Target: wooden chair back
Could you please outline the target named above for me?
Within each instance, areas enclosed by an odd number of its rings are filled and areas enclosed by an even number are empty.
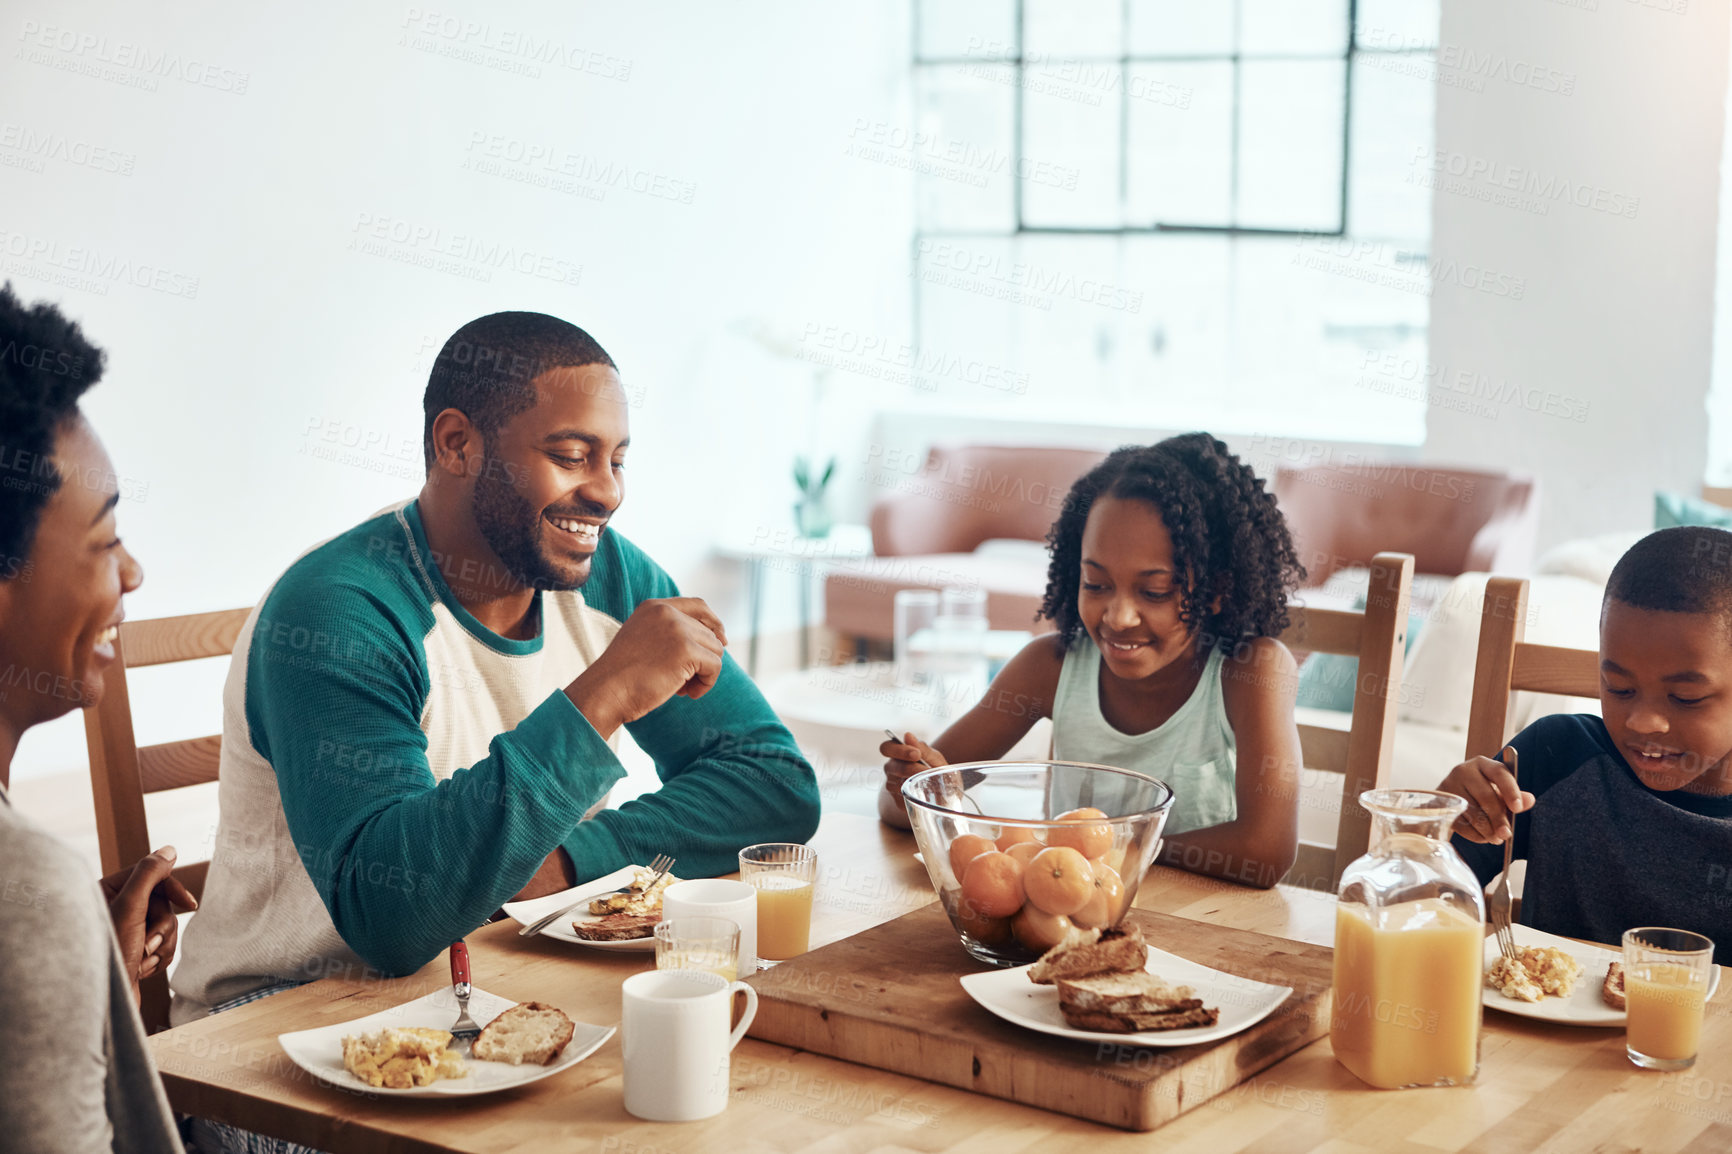
[[[128,669],[232,654],[236,639],[251,610],[245,608],[122,623],[116,643],[117,660],[104,677],[105,690],[101,702],[84,713],[102,870],[105,875],[129,866],[152,851],[143,795],[217,780],[221,734],[140,747],[136,745],[126,675]],[[167,1026],[168,991],[165,973],[158,973],[141,984],[142,1012],[147,1027],[153,1030]],[[179,864],[173,873],[196,897],[201,896],[209,862]]]
[[[1599,697],[1599,657],[1597,651],[1532,644],[1524,642],[1529,586],[1525,579],[1493,576],[1486,584],[1464,755],[1497,758],[1513,731],[1510,715],[1511,696],[1517,690],[1593,698]]]
[[[1292,650],[1355,656],[1358,660],[1350,727],[1347,731],[1303,724],[1299,726],[1304,767],[1343,775],[1335,847],[1300,842],[1295,864],[1284,880],[1331,893],[1337,888],[1343,869],[1368,849],[1371,819],[1357,799],[1363,791],[1388,787],[1405,652],[1414,556],[1401,553],[1379,553],[1372,562],[1364,612],[1301,607],[1290,608],[1290,622],[1281,639]]]

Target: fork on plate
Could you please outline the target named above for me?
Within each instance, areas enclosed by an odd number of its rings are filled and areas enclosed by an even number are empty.
[[[1511,922],[1512,899],[1510,894],[1509,877],[1515,836],[1513,818],[1511,814],[1511,833],[1504,843],[1503,870],[1497,882],[1488,894],[1488,914],[1498,941],[1501,954],[1512,961],[1518,960]],[[1518,776],[1518,753],[1511,745],[1507,749],[1508,757],[1507,764],[1513,778]]]
[[[466,1056],[470,1054],[473,1041],[482,1030],[469,1014],[468,1005],[472,992],[469,957],[465,941],[459,940],[451,945],[449,952],[453,987],[459,1010],[459,1017],[450,1030],[460,1053]]]
[[[597,897],[633,892],[633,887],[628,885],[603,894],[591,894],[549,914],[522,928],[519,932],[519,936],[535,936],[560,919]],[[644,893],[653,888],[671,869],[675,863],[671,856],[659,853],[648,866],[655,874],[644,887]]]

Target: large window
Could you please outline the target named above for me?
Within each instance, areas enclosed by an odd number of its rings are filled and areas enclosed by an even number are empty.
[[[933,403],[951,407],[999,406],[1006,415],[1416,442],[1423,438],[1432,126],[1437,7],[1413,0],[915,0],[914,119],[906,140],[880,142],[909,156],[917,195],[916,332],[923,363],[995,361],[998,395],[954,374],[928,373],[921,381]]]

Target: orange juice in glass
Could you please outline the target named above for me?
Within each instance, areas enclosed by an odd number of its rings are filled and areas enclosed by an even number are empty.
[[[1449,828],[1467,805],[1462,798],[1434,791],[1388,790],[1362,793],[1359,801],[1374,819],[1369,852],[1344,870],[1338,897],[1333,977],[1332,1045],[1337,1060],[1365,1083],[1383,1089],[1468,1084],[1477,1074],[1482,1013],[1483,896],[1477,879],[1447,841]]]
[[[1654,926],[1627,930],[1623,936],[1627,1027],[1626,1052],[1632,1063],[1648,1069],[1679,1070],[1694,1065],[1699,1046],[1707,992],[1712,974],[1713,942],[1704,936],[1687,931]]]
[[[757,952],[760,966],[767,967],[804,953],[808,950],[816,875],[816,853],[807,846],[789,843],[766,843],[741,849],[739,857],[741,879],[757,889]]]

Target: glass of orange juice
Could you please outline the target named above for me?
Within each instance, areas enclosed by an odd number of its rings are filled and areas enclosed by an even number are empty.
[[[1623,935],[1627,1026],[1626,1052],[1631,1061],[1640,1067],[1667,1071],[1685,1069],[1695,1064],[1703,1022],[1706,996],[1712,974],[1713,942],[1703,935],[1670,928],[1644,927],[1627,930]]]
[[[816,873],[816,854],[809,846],[789,843],[764,843],[742,849],[739,854],[740,877],[757,890],[757,950],[759,965],[766,968],[808,951]]]
[[[737,923],[729,919],[714,917],[686,916],[662,921],[655,926],[656,969],[661,970],[675,969],[702,970],[717,974],[730,982],[737,980],[741,930]]]

